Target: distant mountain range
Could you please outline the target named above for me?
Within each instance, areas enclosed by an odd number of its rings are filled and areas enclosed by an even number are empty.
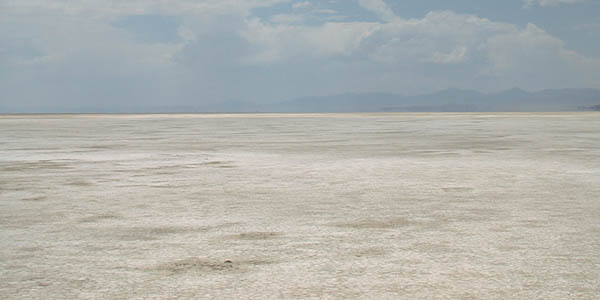
[[[598,110],[600,103],[600,89],[553,89],[531,92],[515,88],[497,93],[486,94],[471,90],[449,89],[430,94],[411,96],[406,96],[384,93],[350,93],[328,96],[300,98],[272,105],[254,107],[254,109],[260,111],[285,112],[479,112],[488,111],[492,112],[507,111],[561,111]]]
[[[112,107],[103,106],[95,107],[53,107],[43,108],[35,111],[14,109],[6,107],[0,107],[0,113],[150,113],[214,113],[273,112],[469,112],[554,111],[600,111],[600,89],[551,89],[533,92],[526,91],[518,88],[502,91],[502,92],[486,94],[472,90],[454,89],[448,89],[429,94],[409,96],[387,93],[349,93],[327,96],[319,96],[299,98],[278,103],[262,105],[238,101],[228,101],[212,105],[150,106]]]

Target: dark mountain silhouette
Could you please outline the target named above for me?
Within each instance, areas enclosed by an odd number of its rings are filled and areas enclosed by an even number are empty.
[[[349,93],[337,95],[300,98],[272,105],[267,105],[255,108],[255,110],[271,112],[400,112],[404,111],[411,112],[428,112],[439,111],[443,112],[500,111],[576,111],[583,107],[590,107],[600,102],[600,89],[558,89],[530,92],[517,88],[496,93],[486,94],[471,90],[453,89],[448,89],[430,94],[411,96],[407,96],[384,93]]]
[[[533,92],[526,91],[518,88],[514,88],[504,91],[486,94],[472,90],[456,89],[448,89],[429,94],[409,96],[387,93],[349,93],[327,96],[304,97],[278,103],[262,105],[242,101],[232,100],[211,104],[155,106],[120,106],[116,107],[102,106],[70,107],[44,107],[36,109],[12,109],[8,107],[0,107],[0,113],[230,113],[271,112],[467,112],[554,111],[589,111],[600,110],[600,89],[550,89]]]

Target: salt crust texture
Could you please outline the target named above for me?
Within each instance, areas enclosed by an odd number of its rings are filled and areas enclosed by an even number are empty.
[[[0,298],[5,299],[558,299],[598,299],[600,292],[600,115],[596,113],[568,113],[560,114],[395,114],[251,115],[72,115],[0,116]]]

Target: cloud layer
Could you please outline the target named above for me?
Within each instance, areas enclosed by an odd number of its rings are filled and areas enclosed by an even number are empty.
[[[600,61],[571,50],[560,40],[534,24],[521,26],[448,10],[433,11],[420,18],[408,19],[400,17],[383,0],[358,0],[357,8],[374,14],[378,20],[353,20],[340,11],[317,2],[272,0],[193,1],[189,0],[163,1],[68,1],[4,0],[0,5],[0,38],[5,42],[0,45],[0,88],[5,91],[0,106],[9,107],[73,106],[208,105],[216,102],[238,100],[257,102],[273,102],[301,96],[339,93],[349,91],[382,91],[411,94],[451,87],[496,90],[516,86],[532,89],[555,87],[590,87],[600,85]],[[160,26],[166,30],[152,30],[153,26]],[[551,1],[535,1],[549,6]]]
[[[530,7],[535,5],[544,6],[542,7],[549,6],[556,6],[566,4],[572,4],[584,2],[587,0],[523,0],[525,4],[526,7]]]

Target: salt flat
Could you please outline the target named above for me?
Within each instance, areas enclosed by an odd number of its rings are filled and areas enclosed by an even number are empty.
[[[558,114],[339,114],[287,115],[283,114],[203,115],[62,115],[0,116],[0,299],[598,299],[600,292],[600,113],[562,113]]]

